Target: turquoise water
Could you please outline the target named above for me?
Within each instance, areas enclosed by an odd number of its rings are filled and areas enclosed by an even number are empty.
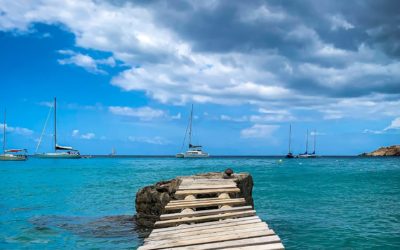
[[[288,249],[400,249],[400,158],[332,158],[284,160],[280,163],[277,158],[215,158],[196,160],[191,160],[168,158],[119,158],[113,159],[50,160],[30,159],[26,162],[0,162],[0,249],[136,249],[140,241],[131,217],[135,213],[134,204],[135,194],[138,188],[161,180],[183,175],[212,171],[221,171],[228,167],[233,168],[235,172],[244,171],[249,172],[253,175],[255,183],[254,192],[255,206],[258,213],[279,235]]]

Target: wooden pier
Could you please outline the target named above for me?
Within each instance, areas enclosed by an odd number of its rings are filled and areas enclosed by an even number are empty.
[[[190,177],[182,177],[179,185],[175,194],[179,199],[170,201],[165,207],[165,214],[160,215],[160,220],[155,223],[155,228],[151,233],[144,241],[144,245],[138,248],[139,250],[162,249],[191,249],[195,250],[206,249],[213,249],[272,250],[285,249],[280,239],[271,228],[256,215],[256,212],[252,206],[247,206],[244,198],[235,198],[240,191],[234,179],[213,179]]]

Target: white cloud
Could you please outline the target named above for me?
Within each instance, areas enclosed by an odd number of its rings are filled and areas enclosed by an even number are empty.
[[[53,107],[54,103],[53,102],[43,101],[38,103],[40,106],[50,107]]]
[[[76,129],[72,131],[72,136],[75,137],[83,139],[90,140],[95,138],[95,134],[91,132],[83,134],[80,134],[80,131]]]
[[[123,116],[135,117],[139,119],[139,120],[146,121],[155,120],[153,119],[161,118],[166,116],[166,112],[162,110],[156,109],[154,109],[150,107],[143,107],[135,108],[127,107],[115,106],[111,106],[110,105],[109,110],[112,114]]]
[[[364,128],[363,133],[370,134],[382,134],[385,132],[382,130],[375,130],[365,129]]]
[[[20,135],[27,136],[32,135],[34,132],[30,129],[22,127],[16,127],[8,126],[6,123],[6,132],[8,132]],[[1,130],[0,131],[1,135],[3,132],[3,128],[4,124],[2,123],[0,123]]]
[[[251,115],[249,119],[251,122],[256,123],[278,122],[292,121],[296,119],[288,110],[271,110],[263,108],[259,108],[258,111],[262,115]]]
[[[157,136],[155,137],[139,137],[129,136],[128,139],[129,140],[133,142],[137,142],[151,144],[162,145],[169,144],[170,142],[170,141],[162,137]]]
[[[89,140],[95,138],[95,134],[93,133],[85,133],[87,134],[82,134],[81,137],[82,139],[86,139]]]
[[[72,135],[73,137],[77,137],[79,134],[79,130],[76,129],[72,131]]]
[[[96,59],[92,55],[79,53],[67,49],[59,52],[67,57],[59,62],[65,64],[75,64],[95,73],[105,73],[101,66],[115,66],[115,60],[120,61],[128,68],[112,79],[112,84],[126,91],[143,91],[147,96],[163,103],[183,104],[189,102],[225,104],[248,104],[260,106],[270,105],[281,108],[309,108],[321,111],[323,119],[338,119],[352,115],[370,117],[373,112],[378,115],[397,115],[396,101],[375,100],[375,107],[364,106],[362,102],[354,102],[353,106],[340,105],[347,97],[340,98],[332,97],[329,93],[350,93],[354,90],[367,89],[378,92],[383,85],[395,89],[400,79],[399,63],[367,45],[361,45],[357,51],[344,50],[320,38],[317,32],[301,22],[293,24],[284,31],[283,42],[304,44],[299,51],[302,59],[297,61],[282,54],[276,49],[259,49],[231,50],[209,53],[194,48],[194,42],[179,35],[178,30],[157,22],[157,14],[153,9],[131,4],[112,4],[106,1],[35,0],[22,2],[16,1],[0,0],[0,31],[33,32],[34,23],[44,23],[50,25],[61,25],[75,35],[75,47],[89,51],[109,52],[113,56],[103,59]],[[241,21],[247,21],[246,26],[257,22],[286,23],[290,17],[283,10],[262,5],[257,8],[245,9],[237,14]],[[355,26],[339,14],[329,17],[333,29],[351,30]],[[249,118],[255,123],[290,120],[291,118],[283,114],[274,115],[257,115]],[[196,10],[211,10],[219,5],[218,1],[205,3],[190,3]],[[299,78],[308,80],[299,84],[317,84],[315,92],[309,91],[313,86],[301,89],[295,81]],[[135,115],[140,119],[147,119],[145,115]],[[330,62],[325,64],[316,64],[321,60]],[[319,89],[323,92],[328,96],[321,97]],[[322,112],[325,108],[333,111]],[[362,90],[358,95],[365,95]],[[391,108],[384,109],[385,105]],[[154,119],[151,114],[149,119]]]
[[[234,117],[227,115],[222,114],[221,116],[220,114],[220,120],[225,121],[242,122],[248,121],[248,117],[247,116],[235,117]]]
[[[346,20],[340,15],[334,15],[333,17],[332,15],[330,19],[331,23],[331,29],[334,30],[343,29],[347,30],[355,28],[354,27],[354,25],[353,25]]]
[[[244,138],[263,138],[270,137],[274,131],[275,131],[280,127],[277,125],[268,125],[258,124],[254,124],[252,127],[244,129],[241,132],[241,137]]]
[[[313,135],[318,136],[323,136],[327,134],[323,132],[313,131],[311,131],[310,134],[311,136],[315,136]]]
[[[179,114],[173,115],[171,117],[172,120],[177,120],[181,119],[181,113],[177,113]]]
[[[62,65],[73,64],[83,68],[89,72],[97,74],[97,73],[102,74],[106,74],[106,71],[99,69],[100,64],[101,65],[106,65],[112,67],[114,67],[116,63],[113,57],[109,57],[104,59],[95,59],[88,55],[75,52],[74,52],[70,50],[60,50],[59,53],[64,55],[68,55],[69,57],[68,58],[60,59],[57,61]]]
[[[275,10],[271,10],[271,8],[265,5],[262,5],[256,9],[255,10],[251,8],[243,12],[240,17],[241,21],[246,22],[254,22],[258,21],[263,22],[279,22],[285,20],[287,17],[285,13],[281,11]]]
[[[398,117],[394,119],[389,126],[384,129],[386,132],[386,130],[395,129],[400,129],[400,117]]]
[[[363,133],[379,134],[383,134],[388,132],[392,130],[400,130],[400,117],[398,117],[393,120],[392,120],[390,125],[385,128],[381,130],[378,130],[364,129]]]

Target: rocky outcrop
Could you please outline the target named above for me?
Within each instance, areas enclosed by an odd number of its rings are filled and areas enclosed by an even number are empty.
[[[394,146],[382,147],[372,152],[368,153],[364,153],[360,156],[400,156],[400,145],[392,145]]]
[[[138,227],[147,228],[151,229],[164,211],[165,205],[171,200],[177,199],[175,193],[183,177],[178,177],[172,180],[159,182],[153,185],[147,186],[142,188],[137,192],[135,204],[136,206],[136,222]],[[230,177],[223,174],[223,172],[211,172],[213,173],[198,174],[190,177],[197,178],[213,179],[220,178],[233,178],[241,192],[235,195],[232,195],[232,198],[244,197],[246,201],[246,205],[250,205],[254,207],[254,202],[252,197],[253,181],[252,176],[247,173],[232,174]]]

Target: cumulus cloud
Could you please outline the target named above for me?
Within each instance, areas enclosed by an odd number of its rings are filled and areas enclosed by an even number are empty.
[[[58,62],[62,65],[72,64],[83,68],[89,72],[97,74],[97,73],[102,74],[106,74],[106,71],[100,69],[99,66],[102,65],[106,65],[112,67],[113,67],[117,64],[116,63],[113,57],[109,57],[104,59],[95,59],[88,55],[79,53],[69,50],[59,50],[58,52],[63,55],[66,55],[70,57],[68,57],[63,59],[59,59]]]
[[[8,126],[6,123],[6,132],[8,132],[24,136],[28,136],[33,134],[34,133],[33,130],[27,128],[21,127],[16,127]],[[2,123],[0,123],[0,127],[3,128],[4,124]],[[3,134],[3,129],[1,129],[0,133]]]
[[[101,1],[34,0],[26,2],[0,0],[0,30],[17,33],[34,32],[34,24],[61,25],[75,35],[75,46],[79,49],[112,53],[111,57],[98,59],[90,53],[85,54],[67,50],[60,51],[66,58],[60,59],[59,63],[78,65],[93,73],[104,73],[104,66],[115,66],[115,60],[123,62],[127,69],[114,76],[110,84],[127,91],[141,91],[151,98],[163,103],[182,104],[189,102],[222,104],[227,105],[243,104],[284,109],[301,108],[315,110],[325,119],[340,119],[354,115],[368,117],[373,113],[377,115],[397,115],[393,100],[400,97],[400,63],[400,36],[397,19],[398,1],[357,1],[342,3],[321,4],[316,0],[297,2],[262,1],[244,2],[240,1],[182,2],[148,1]],[[290,114],[259,115],[247,118],[255,123],[291,120]],[[374,106],[366,106],[364,100],[373,98]],[[150,111],[150,120],[161,115]],[[137,114],[127,111],[140,119],[148,119]],[[353,106],[346,106],[345,102],[352,102]],[[381,110],[387,105],[389,110]]]
[[[255,124],[249,128],[243,129],[241,132],[241,137],[244,138],[263,138],[270,137],[273,133],[275,131],[280,127],[277,125],[271,125],[259,124]]]
[[[129,136],[128,139],[129,141],[143,143],[151,144],[162,145],[169,144],[170,142],[170,141],[162,137],[157,136],[155,137],[139,137]]]

